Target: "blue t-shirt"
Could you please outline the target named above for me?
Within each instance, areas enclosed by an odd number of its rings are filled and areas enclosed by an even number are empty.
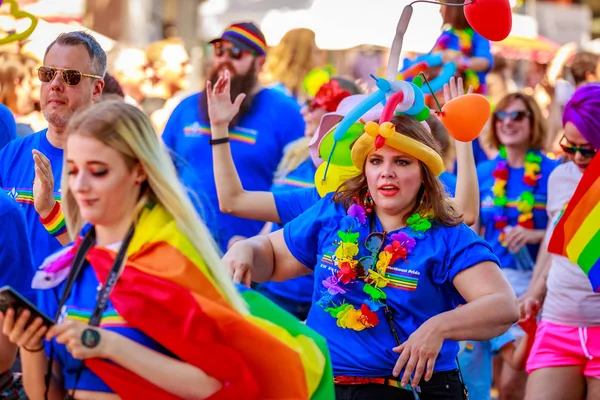
[[[251,110],[241,118],[237,126],[230,130],[231,152],[243,186],[248,191],[268,191],[271,187],[275,171],[282,157],[285,146],[290,142],[304,135],[305,125],[297,104],[290,98],[274,90],[262,89],[254,98]],[[199,98],[205,93],[199,93],[183,100],[173,112],[165,128],[163,135],[164,143],[181,158],[185,165],[180,168],[180,176],[185,186],[197,195],[202,205],[200,213],[207,220],[207,225],[222,249],[226,250],[229,239],[235,235],[250,237],[256,235],[264,224],[259,221],[248,220],[225,214],[220,212],[213,173],[212,150],[208,140],[211,138],[209,121],[199,114]]]
[[[16,125],[14,117],[10,110],[7,107],[0,103],[0,149],[4,147],[7,143],[16,138]]]
[[[80,275],[74,285],[72,291],[61,312],[58,322],[62,322],[65,318],[88,322],[96,307],[96,298],[99,292],[100,284],[92,267],[88,264],[84,266]],[[160,353],[172,356],[167,350],[140,331],[130,327],[114,308],[113,303],[109,300],[103,313],[100,328],[115,332]],[[64,381],[64,386],[67,390],[74,389],[76,375],[82,361],[73,358],[67,350],[65,345],[57,343],[55,337],[51,342],[45,341],[46,354],[50,355],[51,348],[53,348],[55,360],[60,363]],[[66,281],[51,289],[37,289],[37,295],[38,307],[51,318],[54,318],[57,312],[59,303]],[[114,392],[102,380],[89,369],[84,367],[76,389],[104,392]]]
[[[490,41],[486,39],[476,32],[473,32],[473,36],[471,44],[471,48],[468,54],[469,57],[486,58],[489,63],[489,68],[485,71],[476,73],[480,83],[484,88],[486,83],[485,77],[493,65],[493,57],[491,51]],[[452,50],[461,51],[461,46],[459,36],[452,32],[447,31],[443,33],[448,36],[448,40],[445,44],[447,50]]]
[[[453,174],[447,171],[445,171],[440,174],[439,178],[442,183],[443,183],[446,193],[452,197],[455,197],[457,179],[456,175]]]
[[[338,327],[336,319],[329,314],[324,307],[349,303],[359,310],[367,297],[364,291],[365,283],[359,279],[348,284],[337,283],[346,292],[332,291],[331,278],[339,270],[335,265],[335,253],[339,242],[338,232],[342,218],[346,216],[346,211],[342,205],[333,202],[330,193],[307,211],[284,227],[284,236],[287,247],[295,258],[304,265],[314,270],[315,285],[312,305],[307,321],[308,325],[327,339],[335,375],[374,377],[390,376],[399,355],[392,350],[396,344],[382,307],[375,312],[380,322],[373,327],[358,331]],[[423,238],[419,238],[406,263],[400,259],[388,267],[385,276],[391,283],[381,289],[385,294],[401,342],[405,341],[416,329],[433,316],[451,310],[465,301],[453,285],[454,277],[462,271],[485,261],[498,262],[489,246],[464,224],[454,227],[447,227],[435,224],[426,232]],[[456,356],[459,350],[458,343],[445,340],[434,367],[437,372],[456,369]],[[355,259],[368,255],[363,242],[369,233],[368,223],[358,227],[359,237],[359,252]],[[414,238],[412,229],[403,227],[402,232]],[[381,233],[382,227],[377,218],[375,230]]]
[[[459,361],[465,383],[469,392],[469,398],[476,400],[488,400],[491,398],[492,376],[492,358],[507,344],[516,340],[509,331],[502,335],[491,340],[482,342],[472,341],[461,343],[461,350],[459,354]]]
[[[35,270],[25,218],[22,211],[18,205],[3,192],[0,192],[0,224],[5,228],[0,230],[0,286],[9,285],[33,302],[36,300],[35,293],[31,288],[31,283]]]
[[[317,203],[321,199],[316,191],[314,181],[314,176],[316,169],[311,159],[309,158],[288,174],[284,178],[276,180],[271,188],[274,196],[277,209],[281,219],[282,225],[284,225]],[[301,303],[311,303],[314,283],[313,276],[314,275],[310,274],[282,282],[266,282],[261,286],[266,290],[290,301]],[[298,192],[316,193],[316,197],[305,197],[293,198],[291,205],[285,202],[292,199],[285,194],[296,193]],[[273,224],[272,232],[281,229],[281,225],[277,224]]]
[[[321,198],[316,188],[310,188],[294,189],[289,191],[275,192],[273,193],[276,207],[282,224],[284,225],[291,221],[319,202]]]
[[[495,227],[494,217],[498,211],[493,202],[494,196],[492,190],[495,180],[492,174],[502,157],[498,156],[494,159],[480,164],[477,169],[481,203],[480,213],[482,236],[491,246],[501,262],[501,268],[517,268],[513,254],[499,242],[500,230]],[[533,191],[535,202],[533,212],[534,229],[546,229],[548,218],[546,211],[546,205],[548,190],[548,179],[553,169],[560,163],[550,159],[538,152],[542,157],[540,168],[541,177]],[[509,168],[509,177],[506,187],[506,195],[508,203],[504,210],[509,226],[516,226],[520,213],[516,206],[516,202],[523,191],[531,189],[523,183],[524,168]],[[526,245],[530,255],[535,261],[539,250],[540,244]]]
[[[477,138],[471,142],[472,144],[473,153],[475,162],[476,167],[477,166],[483,162],[488,161],[489,159],[486,153],[483,149],[480,143],[479,138]],[[456,159],[454,163],[454,169],[456,175],[458,172],[458,164]]]
[[[0,186],[10,197],[18,202],[23,208],[32,247],[34,263],[37,266],[41,265],[44,259],[61,247],[59,241],[50,235],[41,222],[39,215],[36,211],[33,202],[33,183],[35,176],[34,165],[32,150],[36,149],[45,155],[50,161],[54,177],[54,196],[56,201],[60,201],[60,188],[63,160],[63,150],[52,146],[46,136],[46,129],[26,137],[16,139],[12,141],[0,151]]]

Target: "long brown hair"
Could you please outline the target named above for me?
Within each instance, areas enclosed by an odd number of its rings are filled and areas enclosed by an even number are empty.
[[[448,25],[453,28],[459,30],[463,30],[471,27],[467,20],[464,14],[464,6],[444,6],[445,8],[443,14],[443,25]],[[462,0],[445,0],[446,3],[461,4],[465,2]]]
[[[529,113],[531,136],[529,148],[537,150],[541,149],[544,145],[547,133],[547,125],[546,121],[543,117],[542,112],[537,102],[533,97],[523,93],[518,92],[509,94],[499,101],[494,111],[504,111],[514,100],[520,100],[524,103],[526,108]],[[500,143],[496,129],[497,118],[494,113],[491,121],[489,137],[489,146],[495,149],[499,149],[502,143]]]
[[[406,214],[405,219],[416,213],[423,215],[431,212],[435,221],[447,226],[456,226],[463,222],[458,206],[447,195],[441,182],[423,162],[419,161],[422,175],[422,184],[415,199],[413,208]],[[398,115],[393,117],[391,121],[395,126],[396,131],[418,141],[440,153],[439,146],[430,132],[419,122],[413,118],[405,115]],[[363,164],[362,168],[363,172],[343,183],[338,189],[333,198],[336,203],[341,203],[348,209],[355,201],[356,197],[363,204],[366,197],[368,187]]]

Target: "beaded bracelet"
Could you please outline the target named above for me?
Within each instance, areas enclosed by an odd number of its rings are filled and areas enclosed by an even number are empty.
[[[40,217],[41,222],[49,233],[54,237],[56,237],[66,232],[67,229],[63,212],[60,204],[57,200],[51,211],[48,216],[44,218]]]

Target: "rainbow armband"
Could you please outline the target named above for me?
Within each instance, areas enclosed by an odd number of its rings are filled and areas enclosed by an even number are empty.
[[[65,219],[60,203],[57,200],[52,210],[48,216],[44,218],[40,217],[41,222],[49,233],[54,237],[56,237],[66,232],[67,230]]]

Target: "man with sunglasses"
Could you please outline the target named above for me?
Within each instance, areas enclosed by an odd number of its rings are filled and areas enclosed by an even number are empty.
[[[38,71],[38,77],[41,81],[40,102],[43,114],[48,123],[48,128],[25,137],[14,140],[0,151],[0,186],[8,195],[22,206],[26,219],[30,242],[33,248],[34,265],[40,266],[45,258],[69,241],[60,204],[60,182],[63,160],[63,149],[67,134],[66,129],[71,116],[78,110],[89,106],[94,102],[100,100],[104,85],[103,79],[106,69],[106,54],[93,37],[83,31],[60,34],[48,47],[44,56],[43,65]]]
[[[163,142],[184,161],[184,167],[179,169],[183,183],[197,195],[192,197],[201,199],[202,204],[198,207],[222,250],[226,250],[231,239],[235,236],[250,237],[258,234],[264,223],[231,216],[220,212],[213,171],[211,145],[231,146],[232,155],[244,188],[254,191],[268,191],[271,186],[273,177],[287,144],[304,135],[304,123],[299,106],[294,100],[275,90],[262,87],[258,82],[258,75],[265,62],[267,45],[263,33],[252,23],[245,22],[233,24],[219,38],[212,40],[214,55],[212,67],[207,78],[214,85],[227,70],[231,77],[231,98],[241,103],[240,111],[231,123],[227,137],[211,139],[210,122],[208,115],[207,97],[204,91],[183,100],[172,113],[163,133]]]

